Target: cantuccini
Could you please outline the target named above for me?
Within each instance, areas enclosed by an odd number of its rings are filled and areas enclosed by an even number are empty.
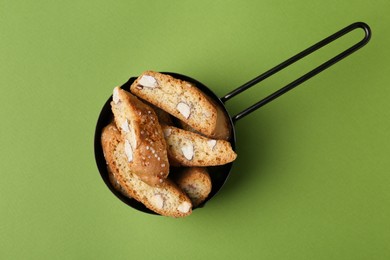
[[[203,167],[188,167],[175,174],[174,180],[177,184],[188,196],[192,200],[193,207],[196,207],[206,200],[212,188],[212,184],[210,176],[207,170],[207,168]]]
[[[178,79],[172,77],[172,76],[152,71],[144,71],[133,83],[130,88],[131,92],[137,96],[145,100],[166,111],[175,117],[181,120],[204,135],[209,136],[214,132],[217,124],[217,107],[209,100],[207,96],[191,83]]]
[[[166,142],[169,160],[176,165],[179,164],[183,166],[199,166],[203,167],[208,166],[214,166],[226,164],[236,160],[237,155],[233,150],[230,143],[224,140],[218,140],[207,138],[201,135],[172,126],[167,126],[162,126]]]
[[[166,145],[161,128],[154,110],[129,92],[116,87],[113,92],[113,100],[111,104],[113,114],[116,125],[124,138],[124,143],[125,153],[127,157],[127,161],[132,171],[136,174],[144,181],[150,185],[158,185],[165,180],[169,173],[169,164],[167,154]]]
[[[188,196],[171,181],[168,179],[159,186],[150,186],[139,178],[139,176],[133,173],[128,163],[128,157],[125,151],[125,142],[122,136],[114,124],[111,123],[103,129],[101,139],[104,156],[107,163],[108,171],[112,173],[124,193],[142,203],[151,210],[161,215],[173,217],[183,217],[192,213],[192,204]]]

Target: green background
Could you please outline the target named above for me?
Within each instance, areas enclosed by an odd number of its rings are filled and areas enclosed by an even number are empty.
[[[0,0],[0,156],[1,160],[0,203],[0,259],[390,259],[390,121],[390,70],[389,1],[115,1],[20,1]],[[233,167],[231,176],[221,192],[203,208],[184,219],[175,219],[144,214],[126,206],[109,191],[101,179],[94,160],[93,139],[95,124],[101,108],[114,87],[148,69],[182,73],[201,81],[221,96],[319,40],[356,21],[364,21],[372,27],[373,37],[367,46],[284,96],[236,123],[238,158]],[[235,114],[360,39],[363,34],[358,30],[228,102],[228,111]]]

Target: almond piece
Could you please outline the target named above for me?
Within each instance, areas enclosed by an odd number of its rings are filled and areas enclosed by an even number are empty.
[[[145,87],[151,88],[155,88],[157,86],[157,82],[155,78],[151,76],[147,75],[143,75],[138,82],[138,84],[139,84]]]
[[[113,97],[113,101],[116,105],[118,103],[120,99],[119,97],[119,93],[118,91],[119,87],[115,87],[117,88],[114,88],[113,92],[113,96],[112,99]]]
[[[185,201],[183,202],[179,205],[177,209],[181,212],[183,213],[187,213],[190,209],[191,208],[191,204],[188,202]]]
[[[127,119],[126,118],[125,122],[122,123],[121,128],[124,132],[129,133],[130,131],[129,127],[129,123]]]
[[[124,144],[125,153],[128,159],[128,162],[132,162],[133,160],[133,153],[131,145],[129,141],[127,140],[125,140],[125,146]]]
[[[154,195],[154,196],[150,198],[150,202],[158,209],[162,209],[164,205],[164,200],[162,196],[160,195],[162,194],[158,194]]]
[[[187,160],[192,160],[192,159],[194,155],[193,145],[192,144],[188,144],[183,146],[182,145],[181,150],[184,156]]]
[[[181,102],[179,103],[178,103],[177,107],[176,107],[179,112],[187,119],[189,118],[190,114],[190,108],[186,103],[182,102]]]
[[[215,141],[217,140],[209,140],[207,143],[208,147],[211,149],[213,149],[215,146],[217,142]]]

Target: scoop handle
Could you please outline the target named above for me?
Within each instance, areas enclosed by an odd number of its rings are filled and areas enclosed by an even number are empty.
[[[232,117],[233,122],[237,121],[280,96],[326,69],[338,62],[367,44],[371,37],[371,29],[365,22],[356,22],[346,27],[322,40],[283,62],[232,91],[220,99],[224,103],[228,100],[260,82],[285,68],[308,55],[330,43],[356,29],[363,29],[364,33],[364,38],[357,43],[307,73],[271,94],[263,99]]]

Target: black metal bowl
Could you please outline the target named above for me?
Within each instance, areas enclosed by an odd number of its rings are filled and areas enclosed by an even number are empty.
[[[229,139],[234,151],[236,147],[236,143],[235,122],[287,92],[341,60],[367,44],[371,37],[371,31],[368,25],[362,22],[356,22],[342,29],[299,53],[234,90],[220,99],[215,93],[199,81],[187,76],[175,73],[166,73],[176,78],[190,82],[194,84],[204,93],[216,102],[220,107],[230,121],[231,135]],[[233,97],[292,64],[346,34],[358,28],[363,29],[365,34],[363,39],[349,48],[287,85],[234,116],[230,116],[225,106],[225,102]],[[96,125],[94,141],[94,145],[95,157],[98,169],[103,180],[112,193],[125,203],[131,207],[146,213],[156,214],[134,199],[129,198],[121,194],[110,182],[106,164],[103,153],[100,139],[103,128],[110,123],[113,117],[111,110],[110,103],[112,96],[110,96],[104,105],[101,111]],[[230,174],[233,162],[222,166],[209,167],[210,176],[212,181],[212,190],[207,199],[200,205],[194,209],[202,207],[220,191]],[[129,91],[131,85],[137,77],[133,77],[120,87]]]

